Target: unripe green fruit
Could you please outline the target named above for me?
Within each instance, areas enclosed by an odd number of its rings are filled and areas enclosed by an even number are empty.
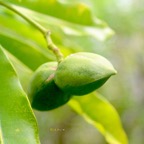
[[[28,95],[30,99],[32,107],[38,110],[44,111],[46,110],[50,110],[58,107],[64,104],[70,99],[70,95],[66,94],[58,88],[54,81],[54,75],[57,68],[57,62],[49,62],[42,65],[37,69],[33,75],[31,80],[30,83],[28,91]]]
[[[55,78],[54,79],[57,86],[65,92],[72,95],[84,95],[89,93],[93,91],[101,86],[107,81],[110,76],[116,74],[116,70],[114,69],[112,65],[108,60],[101,56],[96,54],[84,52],[80,52],[71,55],[65,58],[58,66],[57,70],[55,74]]]

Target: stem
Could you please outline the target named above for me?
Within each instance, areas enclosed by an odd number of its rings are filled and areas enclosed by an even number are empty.
[[[50,31],[45,28],[41,25],[35,21],[31,19],[16,9],[12,6],[8,4],[1,1],[0,0],[0,5],[4,6],[5,7],[14,12],[23,18],[29,23],[32,25],[42,33],[45,38],[47,43],[48,49],[52,50],[53,52],[56,56],[58,62],[61,62],[63,58],[63,55],[60,50],[53,42],[50,36]]]
[[[56,56],[57,59],[59,63],[63,60],[63,55],[60,51],[58,47],[54,44],[50,36],[51,32],[49,31],[48,30],[45,34],[45,38],[47,42],[48,46],[49,49],[53,51],[53,52]]]

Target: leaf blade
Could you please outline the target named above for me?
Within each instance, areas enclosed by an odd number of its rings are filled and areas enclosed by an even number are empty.
[[[35,144],[39,144],[38,130],[36,120],[34,115],[30,106],[30,104],[20,84],[16,74],[9,60],[5,55],[5,54],[2,49],[2,47],[0,47],[0,67],[2,67],[2,69],[0,69],[0,75],[4,76],[0,78],[0,82],[1,80],[2,85],[0,88],[0,115],[1,127],[1,131],[3,138],[3,140],[4,144],[10,143],[13,144],[17,143],[26,144],[30,144],[28,143]]]
[[[93,125],[103,134],[107,141],[111,144],[128,144],[127,136],[126,135],[123,129],[121,124],[120,119],[116,111],[111,104],[100,95],[101,94],[96,93],[92,93],[92,94],[82,97],[74,97],[69,103],[70,106],[88,122]]]

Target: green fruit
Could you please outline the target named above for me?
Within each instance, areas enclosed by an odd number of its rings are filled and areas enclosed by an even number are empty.
[[[57,86],[65,92],[72,95],[84,95],[89,93],[100,87],[107,81],[110,76],[116,74],[116,70],[114,69],[112,65],[108,60],[101,56],[96,54],[84,52],[80,52],[71,55],[65,58],[58,66],[57,70],[55,74],[55,78],[54,79]]]
[[[66,94],[58,88],[54,81],[54,75],[57,68],[57,62],[50,62],[42,65],[37,69],[31,79],[28,91],[28,95],[30,99],[32,107],[38,110],[44,111],[47,110],[51,110],[58,107],[63,105],[64,104],[70,99],[70,95]]]

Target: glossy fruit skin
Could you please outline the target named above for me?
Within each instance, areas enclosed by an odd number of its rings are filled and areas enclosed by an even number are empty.
[[[45,111],[54,109],[59,107],[63,105],[69,100],[71,96],[68,94],[66,94],[58,88],[54,81],[54,75],[57,68],[57,62],[49,62],[40,66],[35,72],[32,77],[29,86],[28,93],[29,99],[30,97],[31,104],[33,108],[41,111]]]
[[[55,76],[54,80],[58,87],[64,91],[65,92],[72,95],[84,95],[89,93],[99,88],[100,87],[108,80],[110,76],[116,74],[116,70],[114,69],[112,65],[108,60],[101,56],[96,54],[85,52],[80,52],[71,55],[65,58],[59,65],[55,74]]]

